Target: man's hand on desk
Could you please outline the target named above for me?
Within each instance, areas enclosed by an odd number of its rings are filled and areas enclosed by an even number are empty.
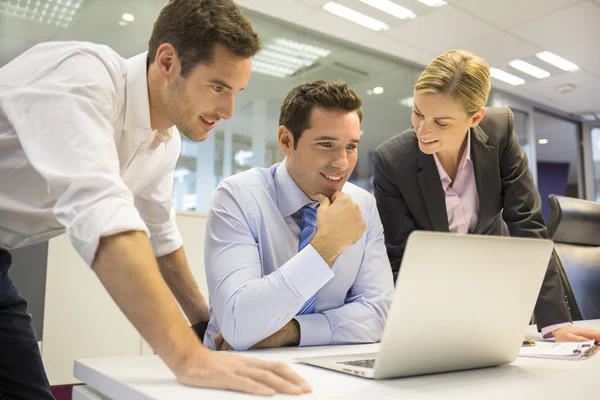
[[[209,351],[205,348],[200,348],[197,353],[189,357],[187,362],[175,371],[178,380],[184,385],[208,388],[223,389],[270,396],[278,392],[286,394],[301,394],[311,392],[310,385],[296,374],[290,367],[283,363],[266,361],[233,354],[226,354]]]
[[[251,349],[276,348],[290,346],[298,346],[300,342],[300,328],[298,322],[294,319],[293,319],[277,332],[259,342],[250,348]],[[234,350],[224,339],[219,332],[214,339],[216,349],[221,351]]]
[[[560,328],[552,332],[557,342],[572,342],[594,340],[600,342],[600,330],[579,327],[573,326],[566,327]]]

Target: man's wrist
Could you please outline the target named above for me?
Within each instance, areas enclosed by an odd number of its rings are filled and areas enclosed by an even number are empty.
[[[300,342],[300,327],[299,323],[296,319],[292,319],[287,325],[286,324],[288,333],[286,336],[287,336],[287,345],[290,346],[299,346]]]
[[[342,251],[337,251],[330,241],[325,238],[317,233],[310,243],[323,259],[331,268],[335,261]]]

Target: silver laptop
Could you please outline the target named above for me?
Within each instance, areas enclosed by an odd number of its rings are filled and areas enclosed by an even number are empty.
[[[544,278],[554,244],[549,240],[486,236],[428,232],[414,232],[409,237],[397,281],[393,300],[378,353],[328,356],[295,359],[300,362],[368,378],[381,379],[495,366],[514,361],[518,354]]]

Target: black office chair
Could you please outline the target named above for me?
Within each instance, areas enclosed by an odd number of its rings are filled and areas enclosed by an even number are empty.
[[[573,320],[592,319],[600,319],[600,203],[572,198],[550,195],[549,200],[551,215],[548,227],[548,234],[555,244],[555,251],[558,261],[560,274],[570,312]]]

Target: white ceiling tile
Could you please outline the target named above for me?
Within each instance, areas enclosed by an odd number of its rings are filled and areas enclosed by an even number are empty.
[[[489,35],[498,31],[497,29],[465,12],[449,5],[438,9],[430,14],[410,21],[397,28],[392,29],[385,33],[405,43],[414,47],[423,48],[424,50],[438,54],[457,47],[462,43]]]
[[[593,112],[600,113],[600,99],[598,86],[594,87],[590,87],[582,88],[580,92],[576,94],[569,96],[565,99],[569,106],[573,108],[573,112],[579,114],[584,114]]]
[[[567,46],[554,48],[550,48],[551,51],[560,56],[595,74],[600,77],[600,36],[596,36],[594,37],[577,43],[573,43]]]
[[[594,75],[585,71],[581,70],[579,71],[555,76],[525,84],[523,88],[531,92],[546,97],[552,98],[562,105],[562,109],[569,112],[580,113],[582,108],[592,107],[593,110],[596,104],[600,104],[600,96],[597,95],[600,91],[600,79]],[[568,83],[574,85],[575,89],[571,92],[567,93],[560,93],[556,88],[557,86]],[[592,93],[595,93],[596,100],[590,103]]]
[[[160,2],[154,1],[134,2],[136,1],[104,0],[86,2],[80,11],[80,15],[68,29],[61,30],[55,35],[54,40],[75,40],[106,44],[125,57],[129,57],[138,53],[142,43],[145,51],[151,32],[153,23],[162,6]],[[118,26],[122,13],[131,13],[136,19],[125,26]]]
[[[581,2],[583,0],[509,0],[493,1],[471,0],[461,0],[456,3],[456,7],[460,8],[496,26],[504,29],[515,26],[561,9]]]
[[[510,29],[510,32],[521,38],[541,47],[548,48],[564,46],[595,36],[600,35],[600,7],[590,1],[579,4],[536,19],[527,23]]]
[[[392,37],[388,37],[384,35],[380,35],[376,40],[369,43],[369,48],[386,54],[396,58],[404,60],[424,66],[430,63],[435,58],[436,54],[414,48],[398,41]]]
[[[329,13],[323,10],[319,10],[305,17],[302,23],[303,27],[331,36],[344,40],[365,45],[372,43],[378,39],[382,34],[371,30],[365,27],[361,26],[337,16]]]
[[[0,14],[0,35],[12,37],[31,42],[38,42],[51,40],[55,34],[63,28],[42,23],[14,17],[10,17],[4,14]]]
[[[35,43],[11,37],[5,36],[0,35],[0,66],[4,65],[34,45]]]
[[[251,10],[292,23],[297,23],[302,20],[302,18],[314,11],[316,8],[290,0],[279,1],[265,0],[251,0],[249,1],[245,1],[241,5],[245,8]]]
[[[532,45],[506,32],[498,32],[488,36],[461,45],[461,48],[472,52],[482,57],[492,66],[503,66],[509,61],[514,59],[528,56],[542,50],[541,48]]]
[[[329,2],[331,0],[293,0],[294,2],[303,4],[311,7],[316,9],[320,9],[323,5]],[[290,0],[279,0],[282,2],[288,1]]]

